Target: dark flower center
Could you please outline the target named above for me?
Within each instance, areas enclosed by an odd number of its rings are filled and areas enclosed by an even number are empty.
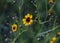
[[[26,20],[26,22],[30,22],[30,18],[28,17]]]
[[[15,30],[15,27],[12,28]]]

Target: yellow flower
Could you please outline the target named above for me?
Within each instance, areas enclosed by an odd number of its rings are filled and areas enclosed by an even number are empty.
[[[23,20],[23,24],[25,24],[25,26],[31,25],[30,24],[34,21],[32,19],[32,15],[30,15],[29,12],[26,16],[25,14],[25,18],[23,18],[22,22]]]
[[[49,3],[52,4],[53,2],[53,0],[49,0]]]
[[[16,32],[17,30],[17,26],[18,25],[14,24],[12,26],[12,32]]]
[[[56,36],[52,37],[51,41],[50,42],[50,43],[54,43],[56,40]]]
[[[57,32],[57,35],[60,36],[60,32]]]
[[[55,35],[52,39],[53,43],[54,42],[56,41],[56,37]]]
[[[51,39],[50,43],[54,43]]]

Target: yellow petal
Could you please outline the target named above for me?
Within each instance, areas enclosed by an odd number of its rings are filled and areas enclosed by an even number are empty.
[[[34,20],[30,20],[30,23],[34,22],[32,21]]]
[[[27,17],[33,18],[31,17],[33,16],[28,13],[29,14],[25,15],[25,18],[29,18]]]
[[[25,16],[30,17],[30,14],[29,13]]]
[[[60,32],[57,32],[57,35],[60,35]]]
[[[32,23],[30,22],[27,24],[30,25]]]
[[[24,22],[27,20],[25,19],[21,20]]]
[[[30,15],[30,18],[32,18],[32,15]]]
[[[53,43],[53,41],[50,41],[50,43]]]
[[[28,18],[27,14],[26,16],[25,14],[25,18]]]
[[[26,24],[26,21],[24,21],[23,24]]]
[[[12,27],[14,27],[14,25],[17,29],[17,25],[15,24],[13,24]]]
[[[26,23],[25,26],[28,26],[30,24]]]
[[[25,19],[22,20],[24,25],[26,23],[26,19]]]
[[[53,3],[53,0],[49,0],[49,3]]]
[[[55,36],[51,39],[54,41],[56,41],[56,36]]]

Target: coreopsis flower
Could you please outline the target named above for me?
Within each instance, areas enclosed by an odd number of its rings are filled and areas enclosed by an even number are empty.
[[[53,2],[53,0],[49,0],[49,3],[52,4]]]
[[[50,43],[54,43],[51,39]]]
[[[32,16],[32,15],[28,13],[28,14],[24,16],[26,17],[22,19],[24,20],[22,20],[24,25],[27,26],[33,23]]]
[[[57,39],[55,35],[53,38],[52,36],[52,40],[51,38],[50,43],[54,43],[56,40]]]
[[[12,27],[12,32],[16,32],[17,30],[17,24],[13,24]]]
[[[52,39],[55,43],[56,40],[56,37],[55,35]]]
[[[58,38],[60,36],[60,32],[57,32],[56,36],[57,35]]]
[[[60,32],[58,32],[57,33],[60,37]]]

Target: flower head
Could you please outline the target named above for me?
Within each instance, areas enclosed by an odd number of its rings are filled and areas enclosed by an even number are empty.
[[[56,36],[52,37],[51,41],[50,42],[50,43],[54,43],[56,40]]]
[[[57,32],[57,35],[60,36],[60,32]]]
[[[50,43],[54,43],[51,39]]]
[[[30,24],[34,21],[32,19],[32,15],[30,15],[29,12],[26,16],[25,14],[25,18],[23,18],[22,22],[23,20],[23,24],[25,24],[25,26],[31,25]]]
[[[12,32],[16,32],[17,30],[17,26],[18,25],[14,24],[12,26]]]
[[[53,0],[49,0],[49,3],[52,4],[53,2]]]
[[[54,41],[56,41],[56,36],[55,36],[51,39]]]

